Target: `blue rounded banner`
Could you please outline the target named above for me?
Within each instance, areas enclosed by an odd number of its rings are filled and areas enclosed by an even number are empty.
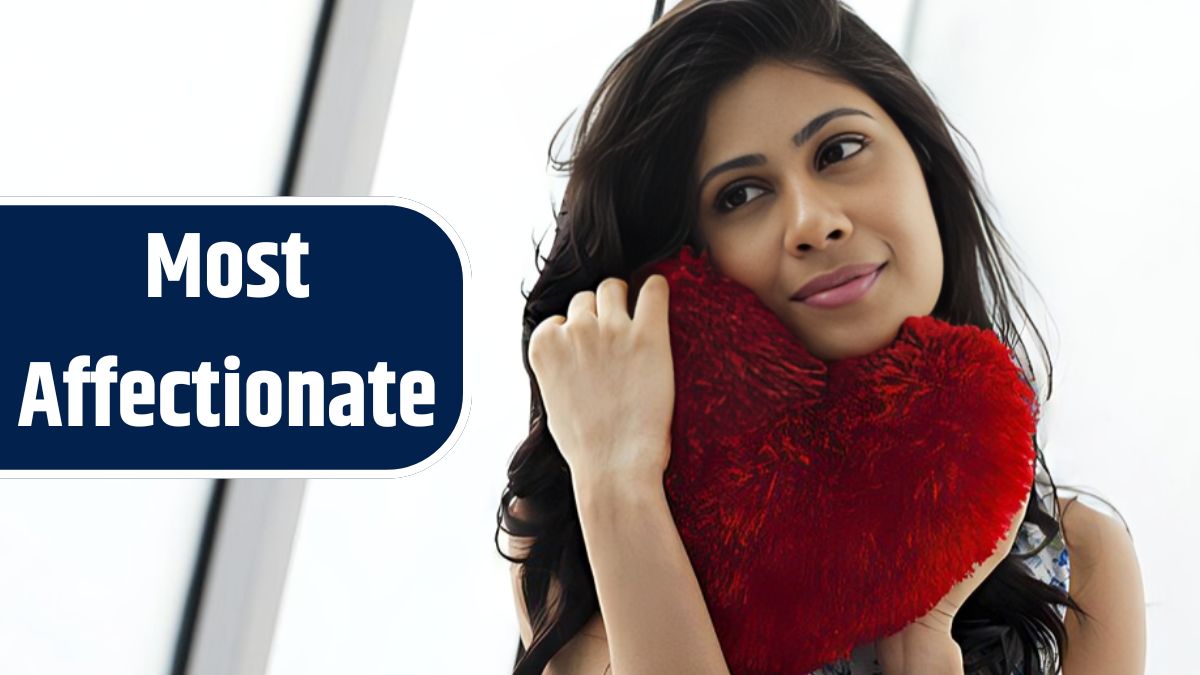
[[[241,475],[402,475],[430,463],[456,439],[465,420],[463,345],[465,256],[455,234],[431,212],[404,200],[273,200],[129,200],[119,203],[0,203],[0,281],[4,290],[4,345],[0,359],[0,401],[7,419],[0,427],[0,471],[6,474]]]

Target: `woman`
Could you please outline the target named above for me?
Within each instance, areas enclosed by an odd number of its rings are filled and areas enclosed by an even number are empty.
[[[1011,282],[1005,247],[935,104],[897,54],[848,9],[830,0],[703,0],[681,3],[612,66],[584,112],[568,168],[571,174],[552,249],[527,300],[524,322],[525,357],[532,388],[531,431],[512,461],[497,524],[506,533],[523,636],[514,673],[728,673],[703,597],[664,498],[662,478],[669,454],[673,385],[665,280],[651,276],[630,312],[627,280],[644,265],[673,255],[684,244],[707,250],[719,271],[753,291],[814,355],[830,360],[868,353],[890,344],[905,316],[924,315],[993,330],[1015,350],[1032,382],[1032,369],[1017,331],[1012,306],[1033,326]],[[1061,502],[1046,471],[1002,546],[926,617],[855,652],[864,664],[834,663],[819,672],[1000,673],[1141,673],[1144,666],[1144,615],[1140,576],[1130,539],[1118,523],[1078,502]],[[853,263],[884,264],[869,292],[851,304],[822,307],[818,296],[797,303],[796,288],[823,273]],[[1070,594],[1063,580],[1038,576],[1023,560],[1070,544]]]

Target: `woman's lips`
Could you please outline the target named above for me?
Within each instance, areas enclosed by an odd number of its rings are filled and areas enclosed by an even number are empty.
[[[885,263],[870,273],[852,279],[840,285],[811,295],[800,301],[807,305],[822,308],[835,308],[858,300],[872,287],[886,265]]]

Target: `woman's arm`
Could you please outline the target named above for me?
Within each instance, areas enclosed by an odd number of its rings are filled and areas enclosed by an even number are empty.
[[[1146,635],[1144,594],[1140,569],[1130,536],[1118,521],[1074,500],[1068,502],[1060,501],[1071,564],[1070,593],[1091,617],[1082,618],[1069,608],[1065,622],[1068,642],[1063,661],[1063,675],[1141,675],[1145,668]]]
[[[673,521],[661,486],[644,490],[614,485],[578,486],[576,490],[582,526],[601,607],[611,626],[598,614],[551,659],[545,671],[548,675],[599,674],[610,666],[612,675],[631,673],[729,673],[696,578]],[[512,565],[513,590],[523,643],[528,647],[533,634],[521,590],[522,566]],[[509,555],[521,556],[529,542],[510,537]],[[557,602],[557,587],[552,583],[548,601]]]
[[[624,482],[591,481],[577,484],[576,493],[585,543],[595,580],[614,675],[631,675],[635,673],[706,673],[725,675],[729,672],[695,574],[670,513],[662,483],[635,484]]]
[[[628,311],[628,285],[622,280],[608,277],[595,290],[577,293],[570,301],[566,316],[556,315],[540,323],[529,336],[529,361],[541,390],[546,410],[546,424],[570,470],[583,537],[594,578],[613,675],[688,673],[729,673],[696,577],[668,508],[662,479],[670,453],[670,426],[674,404],[674,381],[668,322],[669,287],[663,275],[652,275],[641,288],[632,317]]]
[[[545,675],[562,675],[574,673],[586,673],[601,675],[611,665],[603,621],[597,611],[579,632],[550,659],[544,671]],[[532,628],[522,591],[523,565],[513,563],[510,567],[514,602],[517,612],[521,641],[527,650],[532,641]],[[532,540],[528,538],[508,536],[506,548],[508,555],[515,557],[525,557]],[[547,599],[552,606],[558,602],[560,592],[557,582],[552,579]],[[520,499],[513,504],[514,512],[520,512]]]

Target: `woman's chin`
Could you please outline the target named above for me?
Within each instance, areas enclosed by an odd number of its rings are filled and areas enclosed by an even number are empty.
[[[868,332],[860,329],[851,335],[841,336],[823,336],[819,338],[801,339],[810,354],[827,363],[867,355],[891,345],[899,334],[901,323],[896,323],[885,327],[875,328]]]

